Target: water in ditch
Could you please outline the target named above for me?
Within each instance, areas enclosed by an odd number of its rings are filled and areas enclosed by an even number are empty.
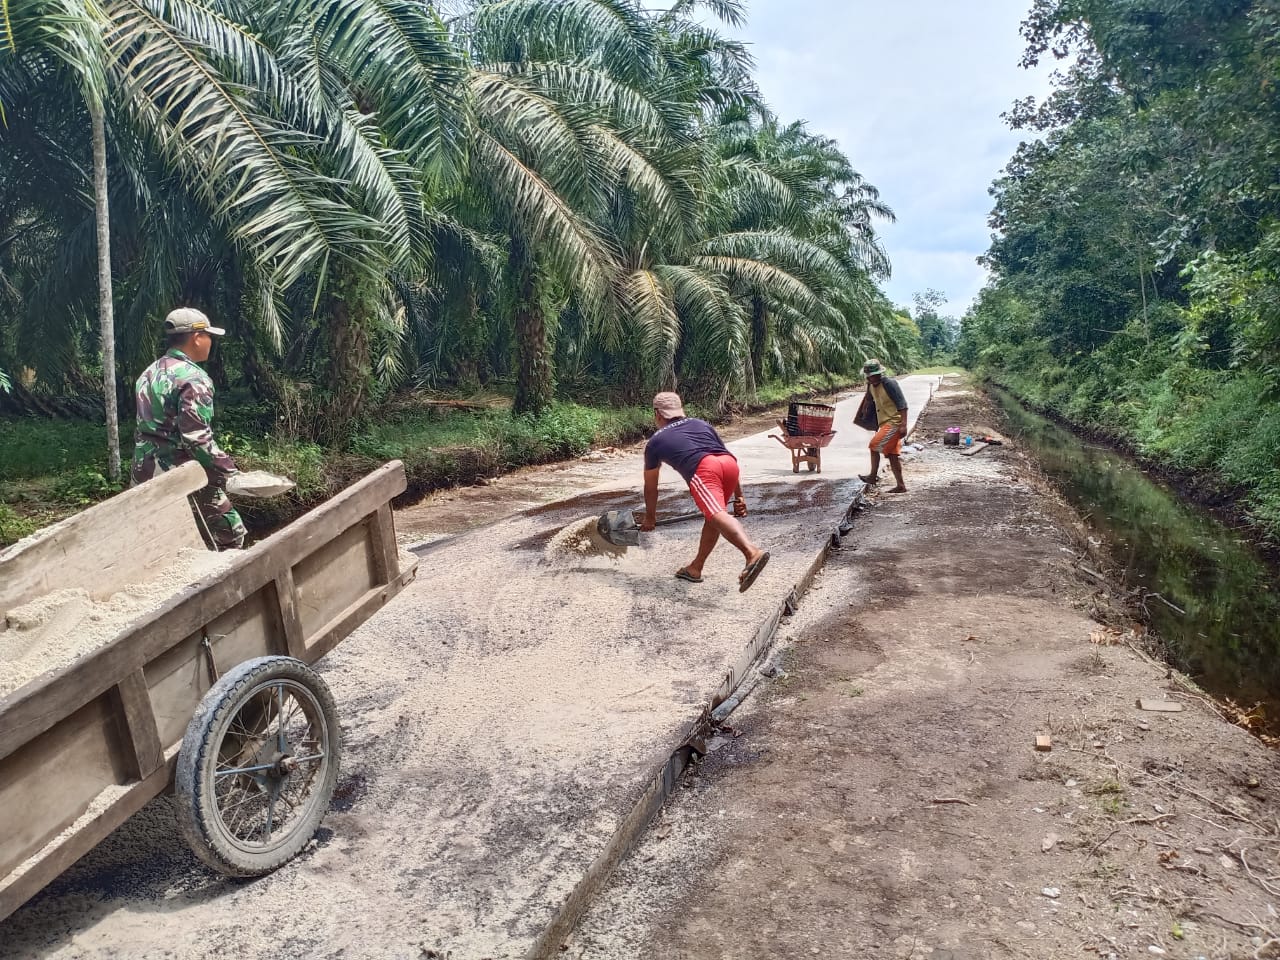
[[[1148,602],[1154,626],[1165,641],[1174,662],[1214,694],[1247,706],[1264,703],[1270,727],[1280,725],[1280,577],[1238,533],[1147,475],[1129,459],[1109,449],[1091,444],[1047,419],[1027,410],[1012,395],[993,389],[1013,433],[1105,541],[1123,570],[1127,585],[1158,593],[1184,612],[1180,613],[1157,601]]]

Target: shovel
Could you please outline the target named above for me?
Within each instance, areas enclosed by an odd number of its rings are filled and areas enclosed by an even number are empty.
[[[289,478],[272,474],[266,471],[258,471],[238,472],[230,477],[226,484],[226,492],[234,498],[259,499],[267,499],[287,492],[295,488],[296,484]]]
[[[638,546],[640,530],[634,512],[624,510],[606,511],[598,520],[596,530],[603,539],[612,545],[621,547]],[[700,511],[658,519],[655,526],[663,526],[704,517]]]

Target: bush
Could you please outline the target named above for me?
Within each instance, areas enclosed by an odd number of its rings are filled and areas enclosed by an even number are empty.
[[[59,476],[50,491],[52,499],[60,503],[77,506],[86,506],[114,494],[121,489],[121,485],[112,483],[96,468],[83,466],[71,472]]]
[[[92,466],[102,473],[106,470],[106,433],[104,425],[82,421],[49,420],[24,417],[0,419],[0,481],[22,480],[55,475],[65,471]],[[126,456],[131,451],[130,434],[122,425],[121,438]]]
[[[45,524],[41,521],[35,518],[23,516],[19,514],[6,504],[0,502],[0,544],[8,544],[28,536]]]

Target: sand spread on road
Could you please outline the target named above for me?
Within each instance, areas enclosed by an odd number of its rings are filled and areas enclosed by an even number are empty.
[[[37,677],[64,666],[110,642],[132,624],[151,613],[185,587],[232,564],[242,554],[238,551],[216,552],[184,548],[158,577],[129,587],[103,600],[94,600],[84,588],[58,590],[2,613],[4,629],[0,629],[0,699]]]
[[[564,559],[575,559],[592,556],[599,556],[616,559],[625,555],[628,547],[615,545],[604,539],[598,531],[599,517],[592,516],[568,524],[552,537],[545,548],[545,555],[548,560],[554,562]]]

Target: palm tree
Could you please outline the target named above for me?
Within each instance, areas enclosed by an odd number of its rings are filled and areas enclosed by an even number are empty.
[[[570,291],[573,305],[607,331],[616,312],[614,282],[618,267],[614,249],[597,225],[615,187],[623,183],[662,210],[680,205],[679,187],[654,166],[640,145],[621,131],[634,130],[639,138],[660,135],[666,124],[661,107],[637,84],[652,62],[657,38],[649,20],[631,0],[488,0],[477,4],[466,22],[474,65],[468,85],[475,126],[472,139],[471,178],[486,195],[490,211],[511,236],[507,269],[518,356],[518,374],[514,408],[517,413],[538,413],[553,399],[547,298],[557,288]]]
[[[158,5],[139,0],[106,0],[101,9],[83,5],[77,13],[100,41],[87,58],[110,95],[111,111],[89,118],[100,135],[94,153],[99,183],[106,173],[105,134],[110,129],[118,145],[111,180],[126,185],[125,218],[114,231],[127,250],[114,264],[135,292],[132,322],[164,311],[166,297],[190,292],[182,277],[201,272],[181,252],[222,249],[233,267],[219,281],[246,294],[237,305],[254,309],[253,321],[279,350],[287,339],[287,303],[304,316],[325,309],[319,332],[329,345],[329,369],[320,372],[330,400],[321,420],[342,426],[358,405],[369,374],[368,328],[393,322],[387,275],[422,256],[427,231],[423,197],[456,179],[464,123],[456,90],[460,62],[443,23],[428,8],[401,0],[365,3],[328,0],[283,0],[251,8],[226,0],[184,0]],[[73,128],[83,106],[22,81],[24,76],[60,77],[69,61],[56,36],[42,47],[23,43],[23,56],[0,57],[0,94],[9,100],[11,120],[52,113],[61,126]],[[74,142],[42,140],[11,126],[0,131],[0,156],[38,177],[76,167],[79,152]],[[78,191],[45,190],[24,201],[32,219],[41,205],[55,206],[66,227],[60,234],[57,255],[70,268],[86,251],[75,222],[83,215],[63,202]],[[47,19],[47,0],[8,0],[6,10],[18,27]],[[63,291],[65,322],[73,322],[82,290]],[[113,346],[104,334],[104,378],[114,375]],[[25,34],[16,27],[6,34],[12,51]],[[131,343],[151,339],[132,332]],[[111,263],[103,243],[99,259]]]
[[[755,90],[747,50],[703,22],[707,14],[732,24],[743,17],[741,0],[680,0],[663,12],[648,12],[638,0],[457,0],[458,16],[448,23],[418,0],[0,0],[0,363],[29,361],[43,381],[81,382],[79,345],[88,344],[96,302],[108,403],[116,361],[138,364],[153,344],[151,320],[178,300],[207,306],[236,329],[241,373],[288,410],[307,412],[310,431],[332,440],[343,433],[373,391],[398,383],[516,371],[516,412],[539,412],[553,399],[555,355],[636,388],[687,381],[728,398],[774,373],[845,367],[891,323],[874,281],[889,269],[873,225],[891,214],[833,143],[771,118]],[[109,297],[113,276],[121,307],[114,331]],[[78,280],[98,265],[98,291]]]
[[[100,333],[103,356],[103,380],[108,448],[108,471],[113,483],[120,480],[120,460],[114,362],[114,334],[105,130],[105,56],[101,37],[107,21],[93,0],[58,0],[52,3],[35,0],[4,0],[0,13],[0,68],[41,72],[42,61],[52,61],[69,72],[90,114],[97,246]],[[3,116],[5,85],[0,85],[0,120]]]

